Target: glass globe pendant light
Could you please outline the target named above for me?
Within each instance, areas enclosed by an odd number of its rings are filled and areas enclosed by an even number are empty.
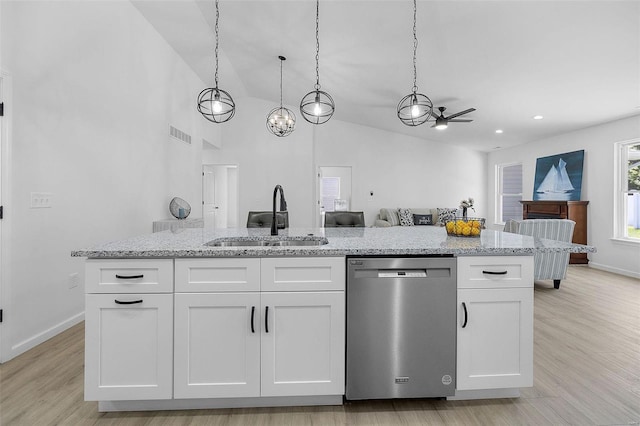
[[[283,108],[282,93],[282,72],[283,62],[287,59],[283,56],[277,56],[280,60],[280,106],[271,110],[267,117],[266,125],[268,130],[276,136],[281,137],[287,136],[294,131],[296,118],[294,113],[290,110],[284,107]]]
[[[215,87],[205,89],[198,95],[198,111],[208,120],[215,123],[222,123],[230,120],[235,114],[235,104],[230,94],[223,90],[218,88],[218,57],[219,35],[219,7],[218,0],[215,3],[216,10],[215,33],[216,40],[215,49]]]
[[[416,21],[417,11],[416,0],[414,0],[413,31],[413,37],[414,41],[413,50],[413,71],[414,75],[412,93],[402,98],[397,107],[397,114],[402,123],[409,126],[417,126],[426,122],[431,116],[433,109],[433,103],[426,95],[418,93],[417,79],[416,55],[418,43],[416,33]]]
[[[322,124],[327,122],[332,116],[335,110],[335,103],[330,95],[320,89],[319,76],[319,0],[316,0],[316,83],[314,86],[314,90],[305,95],[302,99],[300,105],[300,110],[302,115],[305,120],[313,124]]]

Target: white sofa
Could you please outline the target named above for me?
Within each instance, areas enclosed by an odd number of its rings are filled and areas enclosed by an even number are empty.
[[[575,222],[571,220],[561,219],[531,219],[529,220],[516,221],[511,220],[506,223],[504,231],[518,234],[571,243],[575,226]],[[559,289],[561,280],[565,278],[567,269],[569,262],[570,253],[536,253],[534,256],[534,280],[553,280],[555,289]]]
[[[396,208],[382,208],[374,224],[375,227],[382,227],[399,226],[398,209]],[[422,215],[432,215],[432,224],[436,224],[438,221],[438,212],[437,208],[409,208],[413,214]]]

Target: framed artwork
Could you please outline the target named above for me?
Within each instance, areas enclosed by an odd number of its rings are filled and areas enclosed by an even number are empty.
[[[584,150],[580,150],[551,156],[538,158],[536,162],[536,166],[533,196],[533,200],[552,200],[579,201],[581,196],[581,191],[584,155]]]

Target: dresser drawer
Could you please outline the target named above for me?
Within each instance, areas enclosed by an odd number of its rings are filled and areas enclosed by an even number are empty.
[[[297,258],[263,258],[261,262],[261,291],[325,291],[332,290],[345,291],[345,257],[299,257]]]
[[[173,293],[173,259],[87,259],[85,269],[85,293]]]
[[[495,288],[518,287],[533,287],[533,256],[463,256],[458,258],[458,288]]]
[[[237,292],[260,291],[260,259],[254,258],[208,258],[204,259],[175,259],[175,292]]]

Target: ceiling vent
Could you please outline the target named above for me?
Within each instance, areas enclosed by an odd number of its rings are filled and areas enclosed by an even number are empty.
[[[175,139],[186,143],[191,144],[191,135],[188,134],[170,125],[169,127],[170,133],[170,137]]]

